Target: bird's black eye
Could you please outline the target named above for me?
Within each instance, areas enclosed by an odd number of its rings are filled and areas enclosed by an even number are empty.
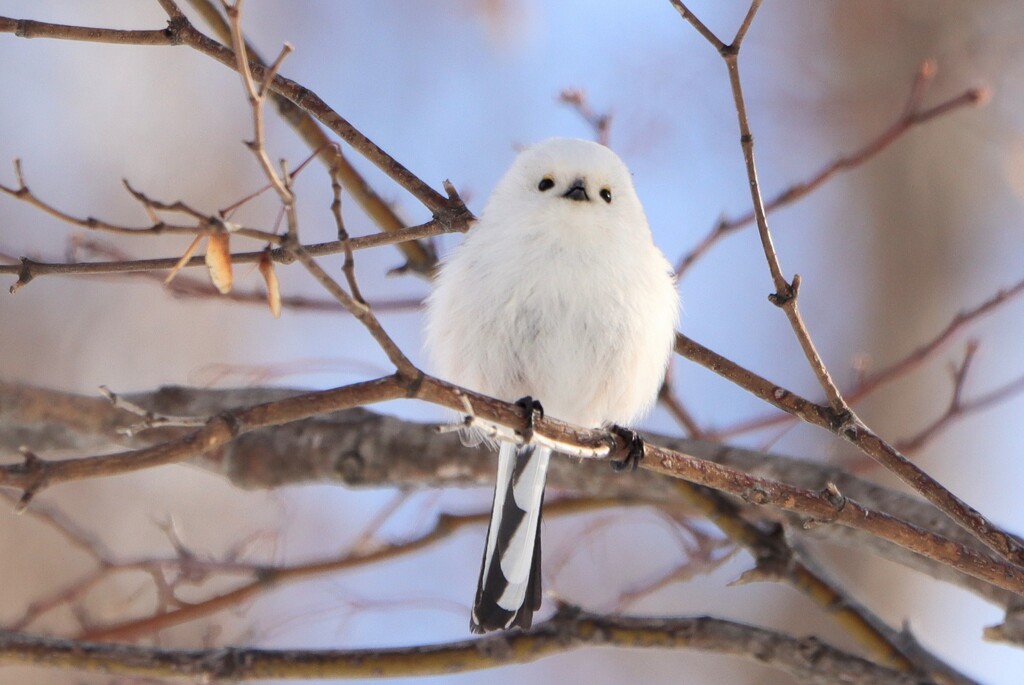
[[[538,185],[538,189],[543,192],[548,190],[555,186],[554,180],[546,176],[542,178]]]
[[[600,197],[607,203],[612,203],[612,194],[609,188],[604,188],[600,190]]]

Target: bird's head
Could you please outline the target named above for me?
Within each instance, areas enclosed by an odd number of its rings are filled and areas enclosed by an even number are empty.
[[[567,138],[552,138],[536,144],[521,152],[495,189],[484,215],[498,213],[503,216],[517,217],[526,224],[577,224],[583,226],[606,226],[610,227],[637,226],[646,229],[647,224],[628,169],[619,157],[607,147],[587,140]]]

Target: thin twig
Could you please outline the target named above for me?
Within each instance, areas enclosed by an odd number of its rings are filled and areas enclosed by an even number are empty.
[[[148,226],[130,226],[117,224],[90,216],[83,218],[74,216],[59,209],[35,195],[25,182],[20,159],[14,159],[14,165],[18,188],[13,188],[0,184],[0,192],[22,201],[65,223],[90,230],[121,234],[136,235],[185,234],[194,235],[206,235],[222,226],[221,220],[216,217],[202,214],[180,201],[172,204],[167,204],[152,200],[130,186],[126,179],[123,183],[128,190],[150,213],[153,209],[184,213],[197,220],[195,224],[187,225],[170,224],[158,219]],[[246,237],[273,242],[277,242],[279,238],[270,233],[256,229],[240,227],[233,227],[233,232]]]
[[[960,331],[1024,293],[1024,279],[1008,287],[1003,288],[979,304],[956,314],[947,325],[931,338],[904,356],[879,370],[863,376],[844,395],[851,404],[858,403],[882,387],[903,377],[920,367],[949,345]],[[719,440],[792,422],[799,418],[790,414],[773,414],[746,420],[734,425],[708,431],[706,437],[713,440]]]
[[[270,162],[265,149],[263,114],[266,92],[257,89],[250,62],[245,59],[245,47],[241,27],[241,0],[237,0],[233,5],[223,2],[231,26],[232,44],[238,59],[237,71],[241,74],[252,112],[254,137],[249,147],[257,158],[269,181],[278,193],[287,221],[287,231],[284,249],[300,262],[315,279],[364,326],[403,377],[410,379],[418,377],[421,373],[386,332],[361,295],[355,281],[354,271],[350,266],[345,272],[352,288],[352,294],[345,291],[301,246],[298,239],[298,223],[295,205],[295,197],[291,187],[292,177],[282,159],[280,173]],[[336,197],[337,205],[335,214],[339,232],[339,240],[343,245],[349,261],[353,252],[341,221],[340,200]],[[273,82],[273,74],[266,73],[263,81],[266,86]],[[287,47],[275,65],[288,53]],[[340,185],[336,192],[340,193]]]
[[[680,395],[676,392],[672,378],[672,371],[671,366],[667,371],[658,395],[659,402],[671,413],[673,417],[686,432],[689,437],[699,439],[705,437],[705,432],[699,425],[685,405]]]
[[[856,150],[834,160],[807,179],[793,184],[766,202],[765,207],[766,214],[800,200],[840,173],[859,167],[885,150],[915,127],[967,106],[983,104],[988,98],[988,90],[984,88],[971,88],[932,107],[923,110],[917,109],[934,72],[934,63],[926,61],[918,71],[912,86],[907,106],[901,116],[879,135]],[[755,222],[755,213],[751,211],[737,217],[720,219],[698,244],[683,256],[676,265],[676,273],[680,278],[720,240]]]
[[[609,112],[598,113],[590,106],[586,94],[582,89],[574,88],[568,88],[561,91],[558,98],[559,102],[572,108],[592,129],[596,142],[608,147],[610,140],[610,133],[612,116]]]
[[[722,52],[727,46],[705,25],[683,3],[678,0],[670,0],[671,3],[683,19],[687,21],[718,51]]]
[[[123,435],[130,437],[144,430],[160,427],[188,427],[197,428],[203,426],[207,421],[208,417],[194,417],[158,415],[138,405],[115,393],[102,384],[98,389],[116,408],[126,411],[142,418],[143,422],[127,427],[121,431]]]
[[[355,277],[353,251],[351,247],[351,240],[345,227],[341,211],[341,186],[336,169],[332,169],[330,174],[333,194],[333,200],[330,208],[336,223],[338,239],[344,246],[345,258],[343,270],[351,292],[355,300],[363,305],[367,304],[360,291]]]
[[[270,96],[282,118],[290,124],[316,154],[327,168],[336,170],[343,186],[372,220],[385,233],[403,230],[408,226],[398,215],[392,206],[377,193],[365,178],[348,160],[338,145],[329,140],[321,127],[312,117],[279,93],[271,92]],[[436,265],[437,257],[430,241],[417,239],[395,242],[407,258],[407,269],[426,275],[431,274]],[[225,43],[231,43],[230,26],[211,0],[187,0],[193,8]],[[247,44],[247,52],[251,59],[260,64],[265,63],[253,47]]]
[[[236,61],[235,71],[240,75],[249,101],[253,122],[254,138],[248,144],[251,150],[257,158],[266,175],[286,206],[293,200],[292,195],[278,175],[265,149],[265,130],[263,116],[263,103],[265,99],[264,87],[257,88],[248,60],[245,42],[241,32],[240,12],[243,0],[236,0],[234,5],[222,0],[222,5],[228,17],[232,35],[232,45]],[[272,67],[264,70],[263,81],[266,86],[273,81],[274,73],[280,66],[282,61],[292,50],[291,46],[285,43],[279,56]]]
[[[17,275],[19,280],[10,288],[15,292],[37,277],[45,275],[76,275],[132,273],[171,269],[178,263],[180,257],[173,257],[133,260],[129,259],[94,262],[45,262],[25,257],[11,259],[18,264],[0,264],[0,274]],[[456,230],[452,225],[433,220],[427,223],[402,229],[394,232],[355,237],[349,240],[349,246],[354,251],[436,236]],[[345,252],[345,244],[342,240],[304,245],[303,249],[311,256],[317,257],[337,254]],[[266,253],[262,251],[231,253],[232,263],[259,263]],[[274,262],[288,264],[296,259],[285,249],[278,247],[270,251],[269,256]],[[189,258],[182,268],[205,267],[204,257]],[[195,233],[194,226],[189,232]]]
[[[1017,566],[1024,567],[1024,545],[1001,529],[918,467],[861,422],[847,404],[818,353],[797,306],[800,277],[795,274],[791,283],[785,279],[769,230],[759,185],[753,151],[753,137],[751,133],[738,69],[739,41],[718,50],[726,63],[739,126],[741,147],[743,151],[755,216],[764,252],[776,291],[768,298],[785,313],[810,365],[827,397],[832,416],[830,429],[875,459],[993,549]],[[717,38],[708,38],[706,28],[687,10],[683,15],[715,48],[722,44]],[[749,24],[760,4],[760,0],[753,0],[743,25]],[[736,37],[741,39],[746,29],[742,26]],[[685,7],[679,0],[672,0],[674,5]]]
[[[962,361],[951,370],[952,382],[953,386],[949,403],[944,411],[927,425],[915,434],[896,442],[896,448],[905,453],[912,453],[920,450],[942,432],[959,420],[1004,402],[1008,399],[1024,394],[1024,375],[1019,376],[987,392],[970,399],[963,399],[964,391],[972,360],[978,348],[977,343],[969,342]]]
[[[287,566],[250,565],[251,579],[233,589],[150,616],[125,620],[105,625],[95,625],[82,632],[77,639],[91,641],[133,640],[240,605],[272,590],[297,581],[353,569],[361,569],[415,553],[431,547],[468,527],[481,525],[489,519],[490,511],[470,514],[441,514],[430,530],[411,539],[369,547],[364,543],[355,545],[353,549],[336,556]],[[613,499],[573,499],[554,502],[544,512],[552,516],[570,515],[618,506],[623,504]],[[236,566],[228,566],[229,571],[240,572]],[[211,569],[216,570],[216,565],[210,564]]]

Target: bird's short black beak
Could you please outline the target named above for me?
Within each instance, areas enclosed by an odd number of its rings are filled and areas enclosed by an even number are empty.
[[[563,197],[576,201],[589,201],[589,197],[586,190],[584,181],[581,179],[576,179],[569,188],[563,195]]]

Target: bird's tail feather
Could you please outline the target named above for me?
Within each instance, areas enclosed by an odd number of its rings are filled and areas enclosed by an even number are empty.
[[[517,626],[530,628],[533,612],[540,607],[542,597],[540,571],[540,531],[541,509],[550,453],[548,448],[530,445],[520,446],[502,443],[500,448],[498,474],[485,552],[471,618],[471,630],[478,633]]]

